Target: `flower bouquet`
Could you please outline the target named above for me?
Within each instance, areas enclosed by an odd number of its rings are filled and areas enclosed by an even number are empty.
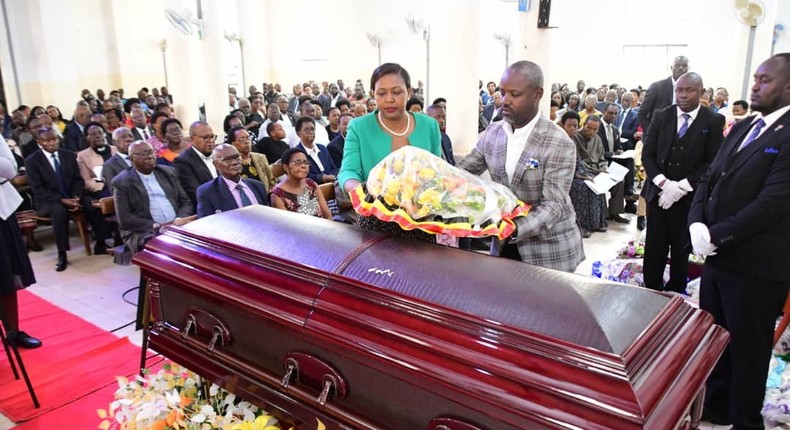
[[[432,234],[446,234],[457,237],[477,237],[494,236],[504,240],[515,230],[513,219],[527,214],[529,206],[520,200],[505,186],[485,180],[453,166],[427,151],[411,146],[405,146],[387,156],[372,169],[365,185],[353,190],[350,197],[356,211],[362,216],[374,216],[382,221],[395,222],[405,230],[419,229]]]
[[[250,403],[239,399],[233,394],[214,384],[208,384],[197,375],[175,364],[170,363],[164,365],[160,371],[130,380],[123,377],[117,377],[119,387],[108,409],[97,411],[102,421],[98,429],[140,430],[285,430],[278,423],[277,419]],[[324,425],[319,422],[318,429],[321,430]]]

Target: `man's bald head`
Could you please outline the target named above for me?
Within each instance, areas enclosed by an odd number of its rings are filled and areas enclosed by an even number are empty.
[[[672,68],[671,66],[673,80],[677,80],[682,75],[688,71],[689,67],[689,60],[684,56],[677,56],[673,61]]]

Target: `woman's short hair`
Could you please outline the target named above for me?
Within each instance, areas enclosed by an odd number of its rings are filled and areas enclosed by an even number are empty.
[[[411,88],[411,83],[409,74],[403,67],[396,63],[384,63],[375,69],[372,74],[371,79],[371,83],[370,87],[371,89],[375,88],[376,82],[384,76],[390,74],[395,74],[401,77],[404,81],[407,89]]]
[[[178,119],[174,118],[169,118],[162,122],[162,123],[160,127],[161,128],[160,132],[165,135],[168,126],[173,123],[177,124],[179,127],[183,129],[183,127],[181,123]]]
[[[296,132],[297,132],[301,131],[302,125],[308,122],[309,122],[315,125],[315,120],[312,118],[308,116],[302,116],[297,119],[295,125],[294,123],[294,128]]]
[[[406,107],[406,109],[408,112],[413,105],[419,105],[420,107],[421,112],[424,108],[424,104],[422,100],[416,97],[412,97],[407,100]]]
[[[298,153],[301,153],[307,156],[306,152],[302,149],[297,147],[298,148],[290,148],[284,151],[282,155],[280,160],[283,166],[289,164],[294,155]]]
[[[242,130],[246,130],[247,129],[243,126],[232,126],[227,133],[227,141],[230,143],[236,140],[236,134],[237,133]]]

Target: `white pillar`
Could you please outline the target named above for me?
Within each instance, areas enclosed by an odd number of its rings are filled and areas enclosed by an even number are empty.
[[[454,153],[460,155],[468,154],[477,142],[477,129],[479,113],[478,69],[479,21],[480,0],[431,0],[425,2],[426,19],[431,25],[430,70],[429,87],[427,92],[426,107],[436,98],[443,97],[447,99],[447,132],[453,143]]]
[[[250,85],[254,85],[262,92],[261,83],[271,81],[270,64],[270,28],[268,8],[268,2],[256,0],[237,0],[236,4],[239,12],[239,36],[243,43],[242,54],[244,65],[245,87],[238,90],[238,97],[245,97],[248,93],[247,89]],[[286,83],[282,83],[283,91],[289,92],[291,87]]]
[[[205,78],[205,85],[202,92],[206,111],[206,119],[216,134],[221,135],[223,131],[222,127],[224,118],[228,112],[228,84],[225,74],[225,65],[228,58],[228,50],[237,49],[237,47],[227,42],[224,36],[224,30],[222,24],[228,7],[234,4],[217,1],[203,1],[204,36],[203,45],[203,61],[199,63],[203,70]]]
[[[537,29],[538,13],[538,1],[530,1],[528,12],[519,12],[516,37],[514,39],[513,54],[510,59],[511,64],[521,60],[527,60],[538,64],[542,69],[544,77],[544,94],[540,101],[540,109],[547,118],[549,117],[551,85],[553,76],[551,57],[557,53],[553,51],[553,35],[554,29]]]

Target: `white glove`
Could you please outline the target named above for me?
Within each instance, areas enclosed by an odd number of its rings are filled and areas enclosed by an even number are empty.
[[[682,189],[677,181],[667,181],[664,185],[660,194],[659,202],[659,206],[664,209],[669,209],[674,203],[678,201],[688,193]]]
[[[709,230],[705,224],[696,221],[689,226],[689,231],[694,254],[698,256],[709,256],[716,255],[715,251],[717,247],[711,243]]]

